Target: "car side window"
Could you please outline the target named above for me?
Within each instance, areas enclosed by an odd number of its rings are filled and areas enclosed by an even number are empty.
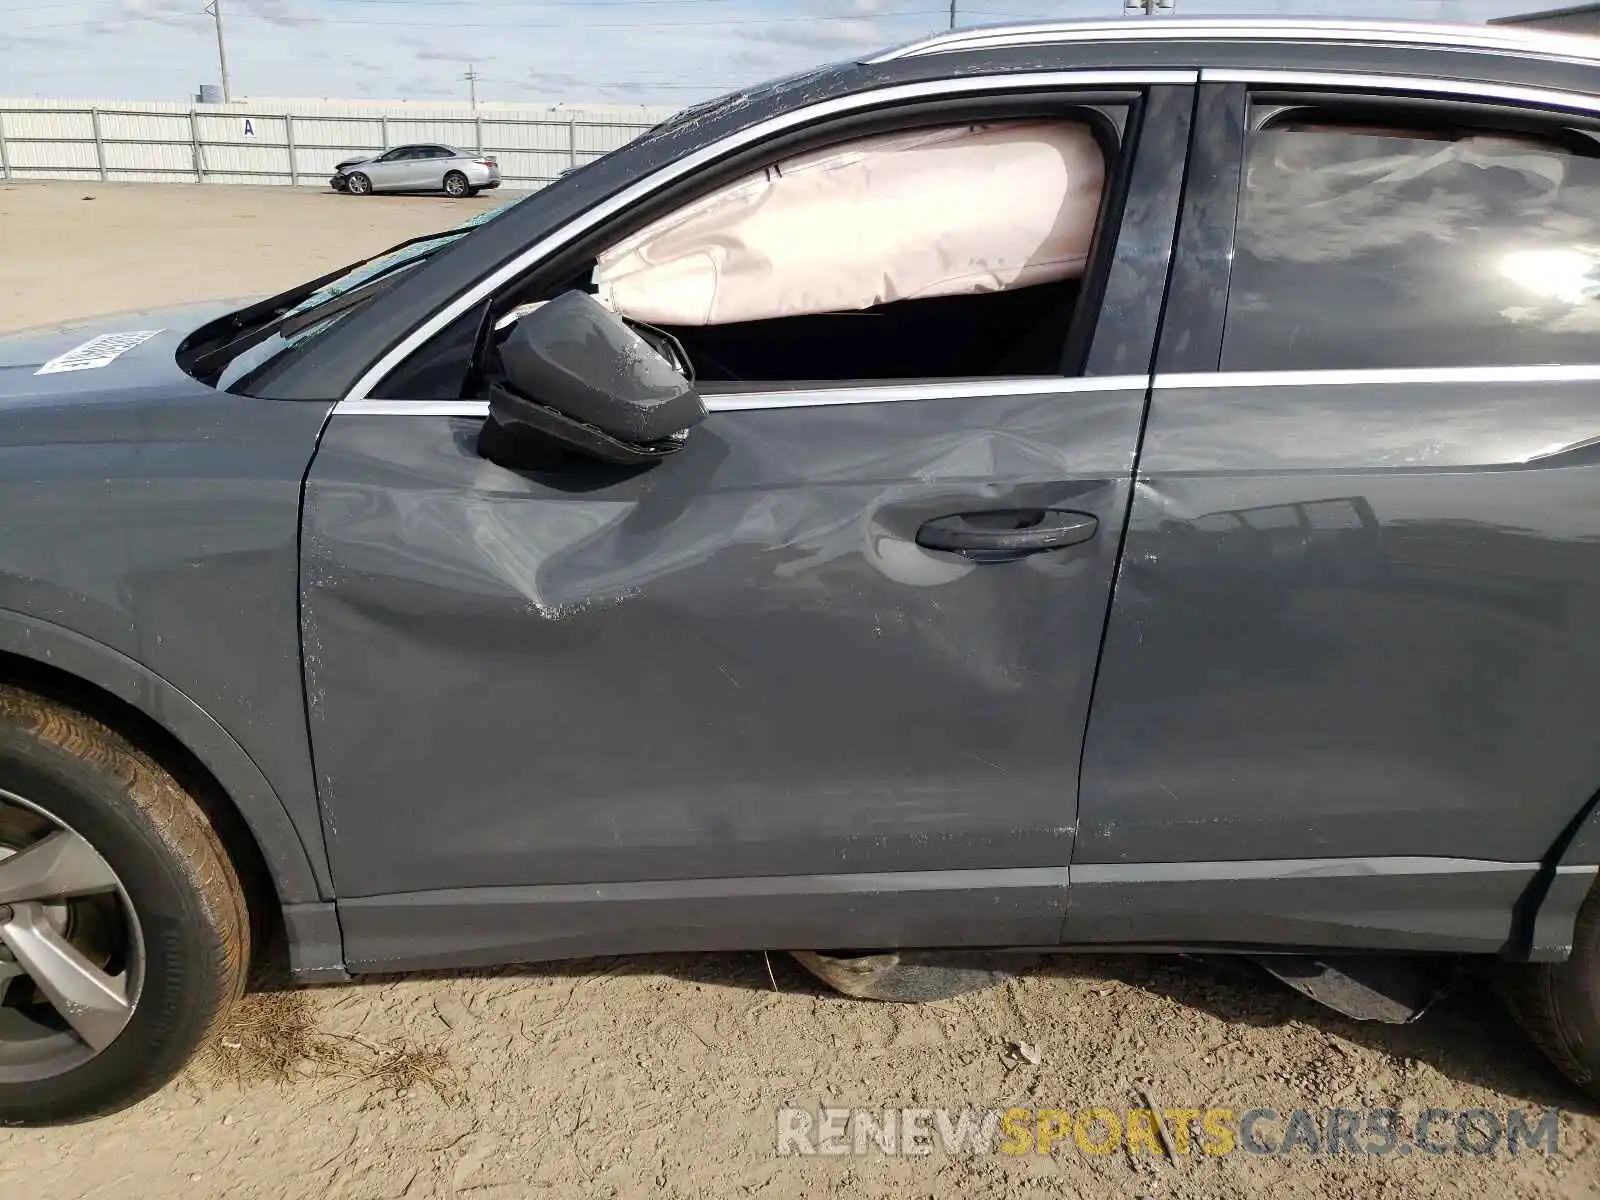
[[[621,317],[665,331],[677,339],[701,384],[802,386],[894,380],[1076,375],[1083,368],[1072,348],[1098,315],[1093,282],[1106,214],[1121,211],[1110,199],[1123,151],[1114,120],[1097,111],[1072,109],[1058,116],[926,126],[823,144],[722,182],[643,227],[620,228],[595,256],[558,284],[514,285],[495,299],[495,327],[502,337],[519,312],[573,286],[586,290]],[[440,379],[464,379],[471,332],[460,322],[399,366],[377,393],[389,398],[435,398]]]
[[[409,148],[401,147],[389,151],[380,156],[378,162],[393,162],[403,160],[409,156]]]
[[[600,252],[590,279],[599,302],[626,318],[666,328],[681,342],[702,380],[736,382],[1060,374],[1067,330],[1087,268],[1105,184],[1107,154],[1090,127],[1078,121],[1039,120],[941,126],[865,137],[793,156],[723,185],[619,240]]]
[[[1267,125],[1251,135],[1242,185],[1221,363],[1224,371],[1462,367],[1600,362],[1600,155],[1588,151],[1582,136],[1552,129],[1549,136],[1468,128],[1408,127],[1296,110],[1293,119]]]

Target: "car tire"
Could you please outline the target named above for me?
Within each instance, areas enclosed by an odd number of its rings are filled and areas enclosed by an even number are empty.
[[[443,189],[447,195],[453,198],[464,198],[470,195],[472,190],[465,174],[459,171],[448,171],[443,178]]]
[[[63,901],[20,901],[0,909],[0,938],[11,973],[1,998],[9,1024],[0,1027],[0,1126],[54,1124],[96,1117],[130,1105],[167,1083],[220,1027],[243,991],[251,950],[251,919],[238,874],[213,824],[196,801],[161,764],[106,725],[72,708],[13,687],[0,685],[0,790],[10,814],[14,808],[54,836],[86,844],[100,865],[49,874],[51,891],[38,892],[38,872],[5,873],[5,858],[37,848],[37,840],[24,837],[0,859],[0,880],[11,900],[31,886],[39,896],[74,895],[98,886],[100,894]],[[105,1025],[84,1034],[81,1011],[70,1023],[50,1002],[41,978],[81,980],[86,974],[29,948],[21,913],[31,910],[31,937],[51,905],[68,910],[56,939],[71,942],[103,981],[120,965],[126,994],[111,1020],[124,1023],[113,1033]],[[85,925],[73,918],[74,906],[92,903],[100,918]],[[115,885],[110,891],[83,870],[106,869]],[[116,943],[116,919],[124,921],[120,957]]]
[[[346,190],[353,195],[372,195],[372,187],[370,178],[362,172],[353,172],[347,178]]]
[[[1600,886],[1592,889],[1581,907],[1576,921],[1571,956],[1564,962],[1520,964],[1506,964],[1499,969],[1498,988],[1508,1006],[1542,1052],[1568,1078],[1591,1095],[1600,1097]]]

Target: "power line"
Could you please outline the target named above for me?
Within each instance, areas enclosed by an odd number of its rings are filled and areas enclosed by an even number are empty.
[[[374,6],[392,9],[430,10],[437,7],[471,7],[480,11],[511,11],[542,10],[572,13],[574,6],[566,3],[544,2],[494,4],[471,0],[340,0],[340,7],[361,6]],[[750,0],[588,0],[581,7],[586,10],[593,8],[620,8],[670,6],[695,6],[720,3],[750,4]],[[104,7],[104,0],[69,0],[65,3],[0,5],[0,12],[27,12],[53,10],[95,9]],[[857,14],[856,19],[870,20],[874,14]],[[162,15],[179,17],[190,15],[182,12]]]
[[[233,19],[259,21],[283,25],[360,26],[442,29],[544,29],[586,32],[609,30],[654,29],[660,30],[720,28],[730,26],[834,21],[869,22],[889,19],[943,15],[944,10],[923,8],[861,15],[815,15],[761,18],[730,18],[702,21],[597,23],[583,22],[435,22],[372,20],[317,16],[286,22],[280,17],[253,13],[235,13]],[[117,24],[145,22],[176,24],[175,19],[186,14],[173,14],[161,17],[137,15],[118,17]],[[81,27],[81,22],[10,26],[12,32]]]
[[[752,79],[693,82],[674,82],[664,81],[675,77],[626,76],[591,85],[596,91],[615,90],[622,87],[633,87],[641,89],[724,91],[747,86],[759,80]],[[190,65],[175,66],[144,64],[128,64],[116,68],[120,72],[136,72],[171,75],[180,79],[187,79],[193,73]],[[250,57],[247,64],[252,66],[306,66],[305,59]],[[508,77],[487,77],[479,75],[478,82],[522,88],[540,87],[536,82]],[[48,65],[34,66],[24,64],[14,69],[19,74],[42,71],[54,73],[59,69]],[[107,104],[115,104],[121,101],[111,100]]]
[[[340,18],[310,18],[307,23],[323,23],[336,26],[350,25],[448,29],[461,28],[506,29],[567,29],[583,32],[616,29],[687,29],[718,28],[727,26],[796,23],[808,24],[823,21],[844,21],[859,22],[906,17],[942,15],[943,10],[926,8],[860,15],[810,15],[786,17],[730,18],[701,21],[602,23],[598,22],[505,22],[483,23],[451,21],[442,22],[395,21]],[[252,20],[273,21],[272,17],[260,14],[242,14]]]

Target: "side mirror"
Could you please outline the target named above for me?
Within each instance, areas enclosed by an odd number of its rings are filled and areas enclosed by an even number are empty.
[[[706,411],[697,390],[677,363],[671,343],[655,344],[584,292],[570,291],[517,319],[498,350],[504,376],[490,383],[490,412],[479,438],[479,452],[507,467],[548,466],[552,446],[611,463],[642,464],[656,461],[682,447],[690,429],[704,419]]]

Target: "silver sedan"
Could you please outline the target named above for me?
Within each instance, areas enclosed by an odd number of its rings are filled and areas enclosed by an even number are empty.
[[[453,197],[474,195],[481,190],[497,188],[502,183],[498,163],[493,156],[469,153],[441,144],[414,144],[395,147],[373,158],[354,158],[337,163],[330,184],[334,190],[361,196],[384,191],[442,191]]]

